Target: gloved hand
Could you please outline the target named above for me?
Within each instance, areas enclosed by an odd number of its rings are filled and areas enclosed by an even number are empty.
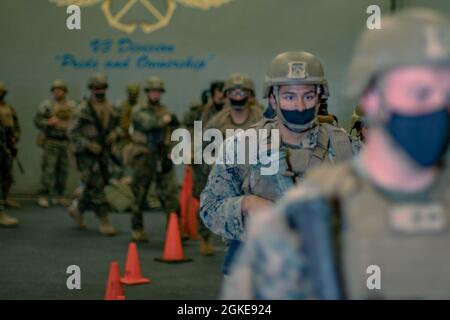
[[[55,126],[59,123],[59,119],[55,117],[52,117],[47,120],[47,124],[50,126]]]
[[[87,145],[87,149],[92,153],[96,155],[99,155],[102,151],[103,149],[101,145],[95,142],[91,142]]]
[[[129,185],[133,182],[133,178],[130,176],[125,176],[121,178],[120,181],[123,184]]]
[[[164,124],[168,124],[172,122],[172,116],[169,114],[164,114],[162,118],[162,119],[164,123]]]
[[[114,132],[110,132],[106,138],[106,141],[105,141],[107,145],[111,145],[112,144],[117,140],[118,136],[118,134],[117,133],[113,131]]]

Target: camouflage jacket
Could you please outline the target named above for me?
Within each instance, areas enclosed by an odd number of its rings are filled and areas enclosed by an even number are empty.
[[[238,164],[230,159],[226,160],[229,153],[224,157],[223,154],[219,154],[219,159],[225,158],[224,163],[216,163],[210,172],[206,186],[201,194],[200,209],[201,219],[210,230],[228,240],[245,240],[246,217],[243,215],[241,205],[243,197],[250,194],[257,195],[269,200],[275,201],[281,197],[289,188],[293,186],[295,181],[290,173],[292,169],[287,160],[287,150],[292,148],[281,143],[278,148],[270,146],[265,149],[258,149],[257,153],[268,151],[276,161],[277,173],[267,175],[261,174],[263,168],[268,166],[262,164],[259,160],[254,164]],[[321,124],[310,130],[296,149],[300,150],[304,149],[313,150],[317,149]],[[226,140],[224,144],[226,150],[234,149],[238,150],[244,142],[243,135],[238,134]],[[319,163],[333,163],[336,158],[336,151],[331,143],[328,142],[323,159]],[[276,120],[264,119],[260,122],[267,122],[272,129],[277,127]],[[341,158],[351,156],[350,140],[348,140],[349,152]],[[260,141],[257,148],[261,148],[264,143]],[[348,137],[344,131],[343,136]]]
[[[141,105],[133,109],[131,116],[131,121],[133,130],[132,139],[134,143],[146,146],[148,148],[160,154],[170,150],[173,144],[171,140],[171,134],[176,125],[176,119],[164,105],[152,106],[151,107],[147,105],[143,106]],[[163,117],[166,115],[172,115],[172,122],[168,124],[164,123]]]
[[[56,101],[47,99],[41,103],[38,107],[37,113],[34,118],[34,122],[36,126],[47,138],[59,140],[68,140],[68,130],[70,126],[72,117],[75,110],[76,106],[75,102],[71,100],[67,100],[62,103],[57,103]],[[56,117],[60,122],[60,126],[48,126],[48,120],[52,117]]]
[[[114,133],[118,137],[122,136],[122,131],[118,124],[119,118],[113,106],[107,101],[105,104],[106,111],[108,115],[107,125],[102,124],[103,128],[102,133],[98,130],[92,109],[89,101],[84,101],[79,105],[78,105],[75,111],[71,125],[68,132],[70,140],[75,147],[75,152],[79,154],[84,153],[91,154],[88,147],[89,143],[94,142],[103,146],[105,145],[105,139],[110,133]]]

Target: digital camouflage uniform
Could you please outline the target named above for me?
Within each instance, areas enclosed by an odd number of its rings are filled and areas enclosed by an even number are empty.
[[[215,164],[208,178],[208,182],[201,196],[201,217],[208,228],[213,232],[230,241],[230,246],[223,268],[224,273],[227,273],[241,241],[245,241],[246,218],[242,212],[241,203],[245,195],[256,195],[268,200],[275,201],[281,197],[287,190],[300,180],[307,171],[316,166],[346,159],[352,155],[350,139],[344,130],[335,127],[328,124],[319,124],[316,118],[305,126],[305,134],[299,145],[294,146],[286,145],[279,141],[278,146],[272,143],[270,132],[278,127],[279,116],[271,119],[264,118],[253,127],[259,133],[261,128],[268,130],[269,134],[266,140],[258,140],[258,153],[269,150],[271,155],[277,159],[279,169],[275,174],[265,175],[261,174],[262,165],[259,161],[255,164],[226,164]],[[303,52],[281,54],[272,61],[265,84],[265,97],[268,97],[271,87],[276,85],[297,84],[314,84],[326,87],[326,82],[321,64],[313,55]],[[289,78],[291,61],[303,64],[309,76],[305,79]],[[235,150],[239,150],[245,141],[242,134],[226,140],[225,149],[228,145]],[[276,113],[280,114],[278,106]],[[328,89],[322,91],[328,93]]]
[[[178,187],[173,164],[170,155],[172,147],[172,143],[170,139],[175,120],[172,116],[172,123],[165,124],[163,120],[163,115],[171,115],[167,108],[160,104],[152,105],[150,103],[144,106],[140,106],[134,109],[131,116],[131,121],[133,132],[131,137],[133,142],[124,149],[125,176],[133,177],[131,187],[135,196],[136,202],[132,209],[132,228],[134,232],[134,236],[140,240],[147,240],[142,231],[144,227],[143,220],[143,210],[145,205],[148,192],[153,181],[156,185],[156,194],[161,203],[164,210],[168,217],[170,213],[174,212],[178,214]],[[155,77],[151,77],[145,90],[164,90],[164,85],[160,79]]]
[[[51,194],[55,194],[60,197],[64,195],[68,173],[68,144],[69,146],[68,131],[76,105],[74,101],[65,99],[61,101],[51,100],[44,100],[39,106],[34,119],[35,126],[40,130],[40,135],[38,143],[40,143],[43,151],[41,166],[42,170],[41,183],[42,184],[41,195],[47,197]],[[58,87],[67,91],[67,87],[61,81],[55,81],[52,86],[52,90]],[[59,120],[59,124],[54,126],[48,124],[48,120],[53,117]]]
[[[247,101],[241,110],[247,109],[248,111],[247,119],[242,123],[235,123],[232,117],[232,107],[229,101],[225,103],[223,110],[216,114],[211,120],[206,123],[204,130],[213,129],[218,129],[221,133],[223,138],[226,139],[226,130],[229,129],[233,130],[240,129],[245,130],[259,121],[263,115],[263,110],[257,105],[247,99]],[[254,88],[253,81],[248,76],[241,74],[232,74],[225,83],[224,90],[225,95],[226,93],[233,89],[247,90],[249,98],[254,92]],[[212,168],[213,167],[206,164],[197,167],[199,167],[196,184],[202,187],[197,190],[199,192],[203,191],[208,181],[208,176]],[[200,229],[202,238],[207,240],[206,249],[210,243],[211,229],[206,221],[202,218],[202,211],[200,208],[200,216],[202,223],[202,228]]]
[[[450,273],[448,268],[450,237],[448,226],[450,219],[450,192],[448,164],[434,165],[439,171],[430,187],[413,192],[388,189],[376,183],[359,155],[351,161],[332,166],[323,167],[309,173],[303,183],[289,191],[275,207],[253,216],[248,228],[248,241],[239,255],[224,289],[223,297],[227,299],[343,299],[448,299],[450,295],[449,283]],[[450,19],[428,9],[409,9],[384,19],[384,29],[375,33],[367,31],[360,37],[354,59],[350,66],[347,93],[349,98],[358,99],[377,76],[395,66],[422,65],[450,65]],[[381,281],[381,288],[369,289],[371,275],[375,275],[373,267],[378,268]]]
[[[14,181],[13,174],[13,162],[17,152],[17,142],[19,141],[21,132],[17,114],[11,105],[4,101],[0,102],[0,122],[2,138],[2,143],[0,151],[1,155],[0,178],[2,196],[0,200],[0,212],[6,201],[7,200],[10,189]],[[7,87],[2,83],[0,83],[0,92],[7,93]]]
[[[73,119],[73,123],[69,130],[69,137],[74,146],[77,168],[81,176],[81,183],[82,191],[79,195],[69,211],[79,225],[83,223],[80,221],[79,214],[83,214],[86,210],[93,210],[100,219],[100,232],[107,235],[115,235],[115,230],[113,231],[107,219],[107,215],[109,207],[104,194],[104,189],[108,182],[110,177],[111,145],[106,144],[108,137],[113,137],[117,138],[121,136],[122,132],[118,124],[119,119],[115,110],[109,101],[96,102],[92,98],[82,102],[76,109]],[[107,86],[107,80],[105,76],[101,74],[94,74],[89,81],[89,88],[91,89],[97,86]],[[98,155],[93,150],[93,146],[98,146],[102,149]],[[104,230],[102,230],[102,226],[105,226]]]

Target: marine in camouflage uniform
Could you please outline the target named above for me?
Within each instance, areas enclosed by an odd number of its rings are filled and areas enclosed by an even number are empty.
[[[42,187],[38,203],[42,207],[50,207],[49,196],[52,194],[57,196],[54,203],[62,205],[67,205],[63,198],[65,190],[68,174],[68,147],[69,143],[68,134],[68,130],[71,123],[71,119],[76,105],[74,101],[66,99],[68,89],[65,83],[60,80],[56,80],[52,83],[51,90],[53,97],[42,102],[39,106],[34,119],[35,126],[40,130],[38,137],[38,145],[43,148],[42,162],[41,164],[42,172],[41,181]]]
[[[209,98],[201,102],[203,103],[194,103],[183,116],[183,125],[190,133],[193,140],[194,138],[194,121],[201,121],[203,130],[205,127],[206,123],[222,110],[225,103],[223,92],[224,82],[220,81],[216,81],[211,83],[209,91]],[[193,196],[198,199],[200,198],[200,194],[204,186],[204,181],[202,184],[202,170],[201,165],[194,165],[192,166],[193,170],[194,185]],[[199,225],[200,233],[207,230],[203,225]]]
[[[74,146],[77,165],[77,168],[81,175],[81,192],[69,208],[69,213],[74,219],[77,225],[81,228],[85,228],[86,226],[83,220],[83,213],[88,210],[93,210],[100,221],[100,233],[107,236],[112,236],[116,234],[116,230],[110,223],[108,217],[108,211],[109,207],[106,201],[104,193],[104,188],[108,184],[110,176],[109,169],[112,158],[111,153],[111,147],[123,133],[118,125],[118,116],[110,102],[107,100],[106,95],[108,84],[106,76],[102,74],[94,74],[89,78],[88,87],[91,92],[91,96],[87,100],[82,102],[77,108],[73,118],[73,123],[69,130],[69,137]]]
[[[154,181],[157,187],[156,193],[167,216],[173,212],[178,213],[178,187],[173,164],[170,157],[172,143],[170,139],[175,119],[166,107],[160,103],[161,94],[165,92],[164,82],[157,77],[149,77],[145,88],[148,98],[148,103],[134,109],[131,116],[131,122],[133,130],[131,137],[133,142],[124,149],[125,178],[131,185],[136,201],[132,208],[132,237],[134,241],[148,241],[148,237],[144,230],[143,213],[149,188]]]
[[[360,36],[347,78],[347,96],[351,99],[359,99],[369,125],[367,141],[359,156],[351,161],[315,170],[308,175],[303,183],[288,192],[275,208],[261,212],[250,221],[248,241],[243,249],[225,286],[224,297],[230,299],[448,299],[450,295],[449,247],[450,193],[448,164],[442,161],[448,146],[449,124],[450,58],[450,19],[428,9],[410,8],[384,19],[384,28],[376,32],[366,31]]]
[[[210,230],[228,240],[230,245],[223,267],[223,272],[227,274],[241,242],[245,241],[247,218],[255,208],[269,206],[280,197],[291,187],[302,179],[304,174],[313,167],[346,159],[352,155],[350,139],[344,130],[327,124],[318,124],[317,116],[321,95],[328,95],[328,88],[321,63],[314,55],[306,52],[286,52],[275,57],[270,66],[265,83],[264,98],[270,98],[270,103],[277,112],[277,117],[269,119],[264,118],[252,127],[259,133],[261,129],[267,129],[269,136],[247,145],[245,135],[239,134],[225,141],[225,150],[239,150],[244,144],[247,151],[251,144],[258,144],[257,154],[269,152],[279,165],[277,172],[263,174],[262,170],[267,166],[258,161],[254,164],[250,163],[238,164],[233,159],[225,160],[223,164],[215,164],[208,178],[208,182],[201,195],[201,217]],[[272,140],[271,130],[280,130],[281,143]],[[286,104],[291,104],[291,110],[286,109]],[[279,106],[282,97],[283,109]]]
[[[216,81],[211,83],[209,91],[209,99],[208,99],[200,104],[193,104],[183,117],[183,126],[190,131],[192,139],[192,144],[193,146],[194,128],[194,121],[201,121],[203,130],[209,120],[210,120],[218,113],[222,110],[225,102],[223,90],[224,86],[224,82],[220,81]],[[200,253],[205,256],[213,256],[214,250],[211,239],[211,232],[206,227],[201,219],[199,219],[198,230],[201,238],[200,247]],[[193,172],[193,196],[199,200],[201,191],[202,191],[206,183],[203,171],[202,165],[198,164],[192,164]]]
[[[248,76],[241,74],[232,74],[225,83],[224,91],[227,99],[224,109],[213,117],[205,126],[205,131],[209,129],[219,129],[224,139],[226,135],[226,129],[246,129],[258,122],[262,117],[262,108],[249,101],[249,97],[254,94],[254,88],[253,83]],[[212,167],[208,165],[203,164],[201,174],[198,179],[198,184],[202,187],[200,191],[205,192],[205,185],[207,189],[208,176]],[[211,231],[203,231],[203,236],[209,243],[211,240]],[[202,218],[202,209],[200,213],[202,220],[206,227],[214,232],[208,221]]]
[[[112,147],[112,152],[115,158],[122,160],[123,149],[131,142],[130,130],[131,126],[131,113],[134,108],[139,106],[139,102],[140,86],[138,83],[131,83],[127,85],[126,93],[127,91],[127,99],[122,101],[118,101],[114,106],[116,112],[119,118],[119,127],[121,128],[122,134],[114,144]],[[120,179],[123,175],[123,166],[116,163],[111,163],[111,177],[116,180]]]
[[[2,184],[3,202],[4,206],[14,208],[18,208],[19,204],[8,197],[9,192],[14,181],[13,172],[13,164],[14,160],[17,156],[17,144],[20,138],[20,124],[16,112],[12,106],[4,100],[8,92],[8,91],[4,83],[0,83],[0,123],[3,128],[4,141],[6,148],[3,149],[4,155],[2,166],[0,168]]]
[[[0,226],[7,227],[12,227],[18,225],[19,221],[15,218],[9,216],[4,212],[5,208],[5,200],[13,181],[12,174],[13,154],[14,156],[17,141],[20,135],[20,129],[16,114],[13,108],[4,100],[7,93],[6,85],[2,82],[0,82]]]

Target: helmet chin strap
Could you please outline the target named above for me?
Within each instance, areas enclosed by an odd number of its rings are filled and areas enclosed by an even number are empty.
[[[301,133],[310,129],[317,125],[317,114],[319,107],[319,103],[320,102],[316,103],[315,110],[315,116],[313,120],[303,125],[292,123],[286,120],[282,113],[280,103],[279,86],[274,86],[273,89],[273,93],[275,101],[277,114],[279,118],[282,122],[285,127],[291,131],[298,133]],[[318,85],[316,90],[318,94],[320,93],[320,89]]]

